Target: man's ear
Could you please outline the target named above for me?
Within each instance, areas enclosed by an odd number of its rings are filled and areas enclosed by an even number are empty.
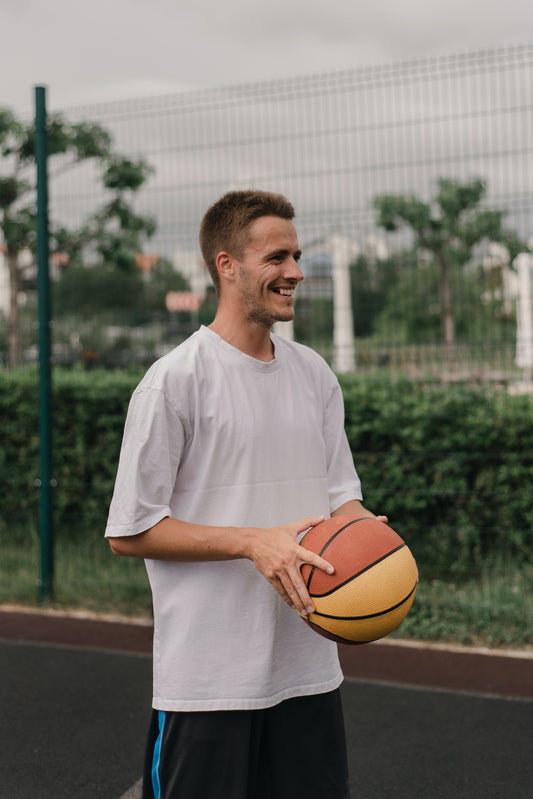
[[[222,250],[216,257],[216,265],[221,280],[232,281],[234,277],[235,273],[234,261],[230,254]]]

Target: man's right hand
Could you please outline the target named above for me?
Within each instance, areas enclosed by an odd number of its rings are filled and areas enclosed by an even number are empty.
[[[334,567],[318,555],[299,545],[297,541],[298,535],[323,521],[325,517],[309,517],[298,522],[266,529],[254,528],[246,528],[249,538],[248,557],[289,606],[304,615],[314,612],[315,608],[306,587],[300,571],[302,565],[306,563],[316,567],[330,574],[334,574]]]

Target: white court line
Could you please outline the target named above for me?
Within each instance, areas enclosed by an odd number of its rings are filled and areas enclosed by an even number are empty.
[[[452,652],[452,653],[482,655],[533,660],[533,648],[517,649],[505,649],[491,648],[479,646],[468,646],[449,643],[433,642],[428,642],[423,640],[394,638],[385,638],[372,642],[372,645],[423,649],[428,650]]]
[[[124,793],[119,799],[141,799],[142,789],[142,777]]]

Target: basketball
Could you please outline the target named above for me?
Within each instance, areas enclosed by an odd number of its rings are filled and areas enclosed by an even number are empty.
[[[334,566],[335,572],[332,576],[315,567],[305,564],[300,569],[316,611],[302,618],[309,626],[324,637],[345,644],[363,644],[382,638],[398,627],[406,616],[413,602],[418,581],[418,571],[414,557],[401,537],[384,522],[368,517],[339,516],[328,519],[307,531],[300,543],[304,547],[318,554]]]

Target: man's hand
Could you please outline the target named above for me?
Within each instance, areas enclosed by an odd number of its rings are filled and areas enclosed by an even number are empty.
[[[300,571],[302,565],[306,563],[316,567],[330,574],[334,574],[334,567],[318,555],[299,545],[296,540],[299,534],[323,521],[325,517],[312,517],[291,524],[265,529],[253,528],[249,530],[251,537],[250,558],[258,569],[272,585],[288,605],[304,615],[314,612],[315,608],[309,595]]]

